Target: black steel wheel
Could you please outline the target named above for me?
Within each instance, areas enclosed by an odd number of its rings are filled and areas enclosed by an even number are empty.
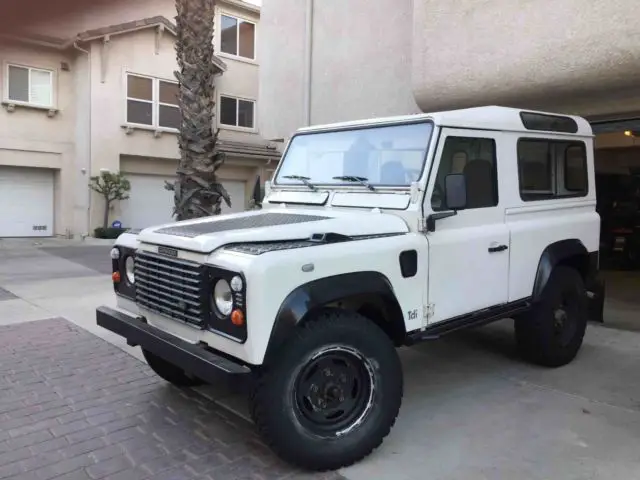
[[[520,352],[525,359],[537,364],[550,367],[557,367],[565,365],[574,359],[581,347],[588,322],[588,300],[583,280],[578,271],[569,267],[561,266],[554,269],[545,287],[541,298],[534,306],[532,310],[516,319],[516,338]]]
[[[330,437],[342,435],[361,423],[373,406],[374,390],[374,369],[369,360],[358,351],[349,347],[336,345],[319,351],[299,372],[295,382],[293,393],[295,397],[295,412],[300,422],[311,432],[317,435]]]
[[[356,313],[338,310],[325,310],[298,327],[291,339],[272,361],[261,371],[251,398],[251,414],[263,439],[284,460],[305,469],[319,471],[335,469],[355,463],[368,455],[383,442],[395,422],[401,404],[403,391],[402,368],[394,345],[381,328],[368,319]]]

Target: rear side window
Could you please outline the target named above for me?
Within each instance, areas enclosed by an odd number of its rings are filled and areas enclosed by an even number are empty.
[[[527,138],[521,138],[518,143],[518,165],[520,193],[522,200],[527,201],[543,200],[570,197],[579,197],[586,196],[588,192],[588,184],[586,148],[585,142]]]

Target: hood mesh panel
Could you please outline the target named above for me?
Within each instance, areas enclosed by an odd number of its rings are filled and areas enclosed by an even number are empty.
[[[243,217],[209,221],[195,224],[165,227],[155,231],[154,233],[192,238],[202,235],[217,233],[225,231],[257,228],[283,225],[304,223],[329,219],[331,217],[308,215],[280,213],[265,213],[258,215],[254,215]]]

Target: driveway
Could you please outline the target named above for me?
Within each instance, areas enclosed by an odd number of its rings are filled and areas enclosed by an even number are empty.
[[[523,363],[514,355],[510,320],[489,327],[401,350],[407,390],[399,419],[383,446],[362,462],[339,472],[348,479],[492,479],[640,479],[640,375],[640,333],[598,325],[590,325],[582,352],[572,365],[551,371]],[[142,475],[151,473],[153,460],[130,453],[128,445],[167,453],[154,459],[177,455],[174,478],[194,478],[203,473],[213,478],[295,478],[298,473],[279,463],[260,443],[246,417],[246,400],[237,394],[211,386],[184,395],[150,374],[137,349],[128,348],[120,338],[95,326],[95,306],[113,303],[108,267],[108,246],[75,246],[0,248],[0,323],[7,325],[0,333],[0,356],[5,360],[8,350],[13,361],[27,368],[27,384],[20,386],[20,370],[0,384],[0,389],[20,387],[14,392],[26,395],[31,385],[50,385],[69,409],[80,404],[75,425],[92,428],[104,449],[116,443],[118,460],[96,468],[107,460],[91,454],[91,464],[76,468],[78,475],[92,475],[116,467]],[[111,440],[104,424],[92,418],[96,407],[132,423],[140,441]],[[70,377],[60,385],[39,359],[31,365],[30,357],[46,347],[46,356]],[[97,389],[107,395],[99,406],[77,400],[85,381],[98,383]],[[126,390],[136,399],[130,410],[109,409]],[[29,417],[22,421],[28,436],[42,419]],[[0,437],[7,429],[1,421],[20,423],[7,412],[0,414]],[[109,358],[123,373],[105,375],[112,367],[101,364]],[[199,445],[204,435],[206,451],[190,451],[186,444]],[[228,444],[234,444],[234,451],[246,452],[240,461],[229,454]],[[57,424],[46,424],[48,434],[63,431]],[[17,347],[35,337],[37,346]],[[204,463],[209,470],[199,472],[192,466]],[[172,445],[171,431],[182,441]],[[65,462],[54,455],[48,461]],[[616,310],[609,309],[607,316],[616,316]],[[25,469],[27,458],[17,461]],[[0,451],[0,474],[4,454]],[[29,452],[38,450],[34,443]]]

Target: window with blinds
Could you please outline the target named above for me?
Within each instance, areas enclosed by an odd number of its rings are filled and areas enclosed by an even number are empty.
[[[53,71],[13,65],[8,65],[8,100],[36,106],[49,107],[53,107]]]

